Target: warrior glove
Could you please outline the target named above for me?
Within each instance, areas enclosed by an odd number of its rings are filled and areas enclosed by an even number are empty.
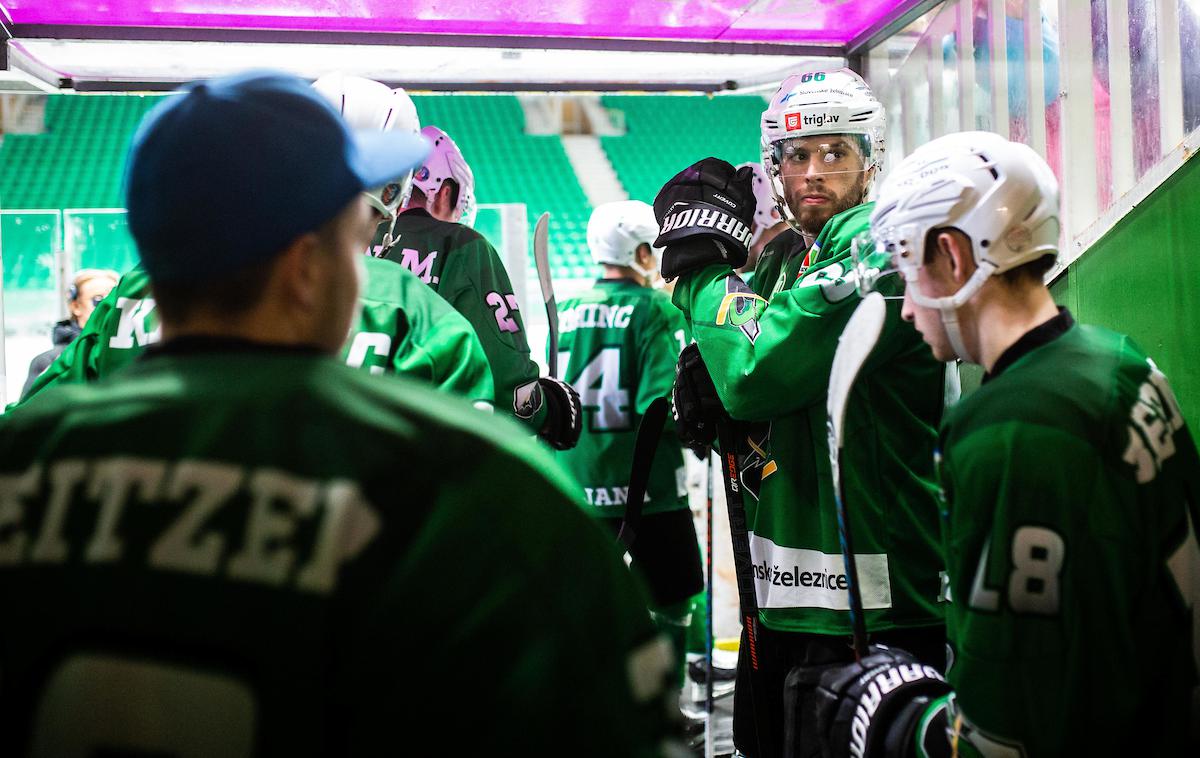
[[[568,450],[574,448],[579,441],[582,425],[582,418],[580,397],[571,385],[553,377],[541,377],[537,381],[546,403],[547,413],[539,435],[544,441],[556,450]]]
[[[678,434],[682,442],[702,460],[707,458],[709,449],[716,437],[717,421],[727,415],[696,344],[692,343],[684,348],[676,365],[676,372],[672,395],[672,413]]]
[[[851,756],[877,756],[889,758],[904,758],[913,754],[915,729],[930,702],[952,692],[952,688],[934,667],[920,663],[909,652],[872,644],[869,655],[860,662],[827,667],[820,675],[818,683],[807,700],[808,715],[815,721],[822,745],[822,754],[831,758],[847,758]]]
[[[683,273],[711,263],[723,263],[737,269],[745,264],[752,235],[756,202],[753,190],[753,169],[748,166],[738,169],[722,159],[710,157],[697,162],[669,180],[659,192],[653,204],[655,216],[659,223],[660,233],[653,246],[666,248],[662,256],[661,273],[664,279],[671,280]]]

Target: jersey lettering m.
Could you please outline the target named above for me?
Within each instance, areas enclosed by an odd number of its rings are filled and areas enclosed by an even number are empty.
[[[468,321],[478,337],[491,369],[494,386],[494,404],[499,412],[514,413],[534,430],[542,429],[546,411],[536,382],[540,370],[530,357],[530,350],[513,288],[499,255],[484,237],[465,225],[434,219],[425,209],[411,209],[399,214],[393,226],[391,246],[382,252],[382,257],[398,263],[412,272]],[[523,401],[527,396],[536,400],[530,405]]]

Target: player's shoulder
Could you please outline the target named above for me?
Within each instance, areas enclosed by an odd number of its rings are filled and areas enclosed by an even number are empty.
[[[491,248],[490,244],[484,236],[471,227],[460,223],[445,221],[432,217],[428,212],[421,210],[401,212],[394,225],[394,230],[398,236],[397,245],[402,248],[407,244],[422,248],[438,249],[444,256],[457,249],[476,247],[483,248]]]
[[[121,276],[115,289],[118,297],[128,297],[139,298],[147,296],[151,293],[150,279],[144,268],[139,264],[125,273]]]
[[[202,355],[146,357],[111,378],[94,383],[56,386],[0,417],[0,456],[61,438],[66,430],[85,438],[109,439],[114,446],[130,434],[171,437],[181,425],[191,429],[198,419],[237,418],[247,435],[260,425],[288,426],[301,417],[314,445],[337,444],[340,454],[353,455],[353,450],[389,451],[398,459],[418,459],[430,450],[459,461],[498,456],[538,473],[567,492],[567,482],[555,464],[530,441],[526,432],[512,422],[475,409],[468,401],[409,379],[392,375],[372,375],[351,368],[327,356],[282,353],[216,352]]]
[[[406,267],[395,261],[389,259],[364,256],[363,264],[365,275],[359,299],[365,304],[383,304],[403,310],[410,310],[415,305],[441,298],[414,273]]]
[[[1025,434],[1054,430],[1086,440],[1099,441],[1106,437],[1114,420],[1113,416],[1122,396],[1128,396],[1130,383],[1149,373],[1146,358],[1126,336],[1098,327],[1075,324],[1057,338],[1030,351],[962,401],[947,414],[946,430],[958,436],[985,432],[990,427],[1013,424],[1026,426]]]
[[[676,317],[682,318],[682,314],[673,304],[670,296],[663,290],[651,288],[642,288],[644,292],[639,299],[639,307],[655,318],[672,319]]]
[[[490,242],[480,233],[473,228],[462,223],[431,219],[433,228],[436,234],[452,241],[452,248],[456,249],[473,247],[492,248]]]
[[[765,245],[760,256],[760,262],[775,256],[785,256],[794,249],[804,246],[804,238],[799,232],[789,226],[778,234]]]

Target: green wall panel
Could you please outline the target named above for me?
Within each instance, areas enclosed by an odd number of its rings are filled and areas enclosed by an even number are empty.
[[[1050,288],[1057,302],[1070,308],[1077,320],[1106,327],[1129,335],[1146,351],[1169,378],[1194,436],[1200,428],[1200,161],[1191,159],[1075,262]]]

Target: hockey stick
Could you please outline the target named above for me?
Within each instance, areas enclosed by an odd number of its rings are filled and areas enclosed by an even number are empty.
[[[717,421],[717,434],[721,455],[721,468],[730,528],[741,619],[747,637],[750,666],[748,681],[754,713],[756,756],[765,756],[763,734],[774,734],[773,728],[764,722],[774,718],[765,701],[765,685],[761,682],[760,663],[757,646],[759,623],[753,564],[744,502],[742,494],[736,450],[740,430],[733,420],[726,416]],[[710,681],[713,672],[709,670]],[[744,651],[739,650],[740,657]]]
[[[713,455],[710,450],[705,463],[706,483],[706,662],[707,668],[705,702],[705,733],[704,758],[715,758],[715,740],[713,719],[714,713],[714,658],[713,601],[714,597],[713,582],[714,573],[713,540],[714,525],[713,504]]]
[[[547,357],[548,375],[557,379],[558,337],[559,328],[557,310],[548,258],[548,226],[551,215],[545,211],[539,218],[535,227],[533,244],[535,264],[547,314],[548,326],[548,352]]]
[[[627,494],[625,515],[617,536],[618,543],[627,551],[631,546],[636,538],[641,519],[647,486],[655,454],[665,426],[669,402],[665,396],[652,401],[641,419],[636,438]]]
[[[860,660],[868,654],[867,639],[861,591],[844,500],[843,482],[840,465],[846,410],[854,381],[881,335],[886,316],[886,304],[883,296],[875,291],[867,294],[852,315],[841,334],[832,364],[827,399],[827,425],[829,454],[834,491],[839,539],[846,572],[855,659]]]

